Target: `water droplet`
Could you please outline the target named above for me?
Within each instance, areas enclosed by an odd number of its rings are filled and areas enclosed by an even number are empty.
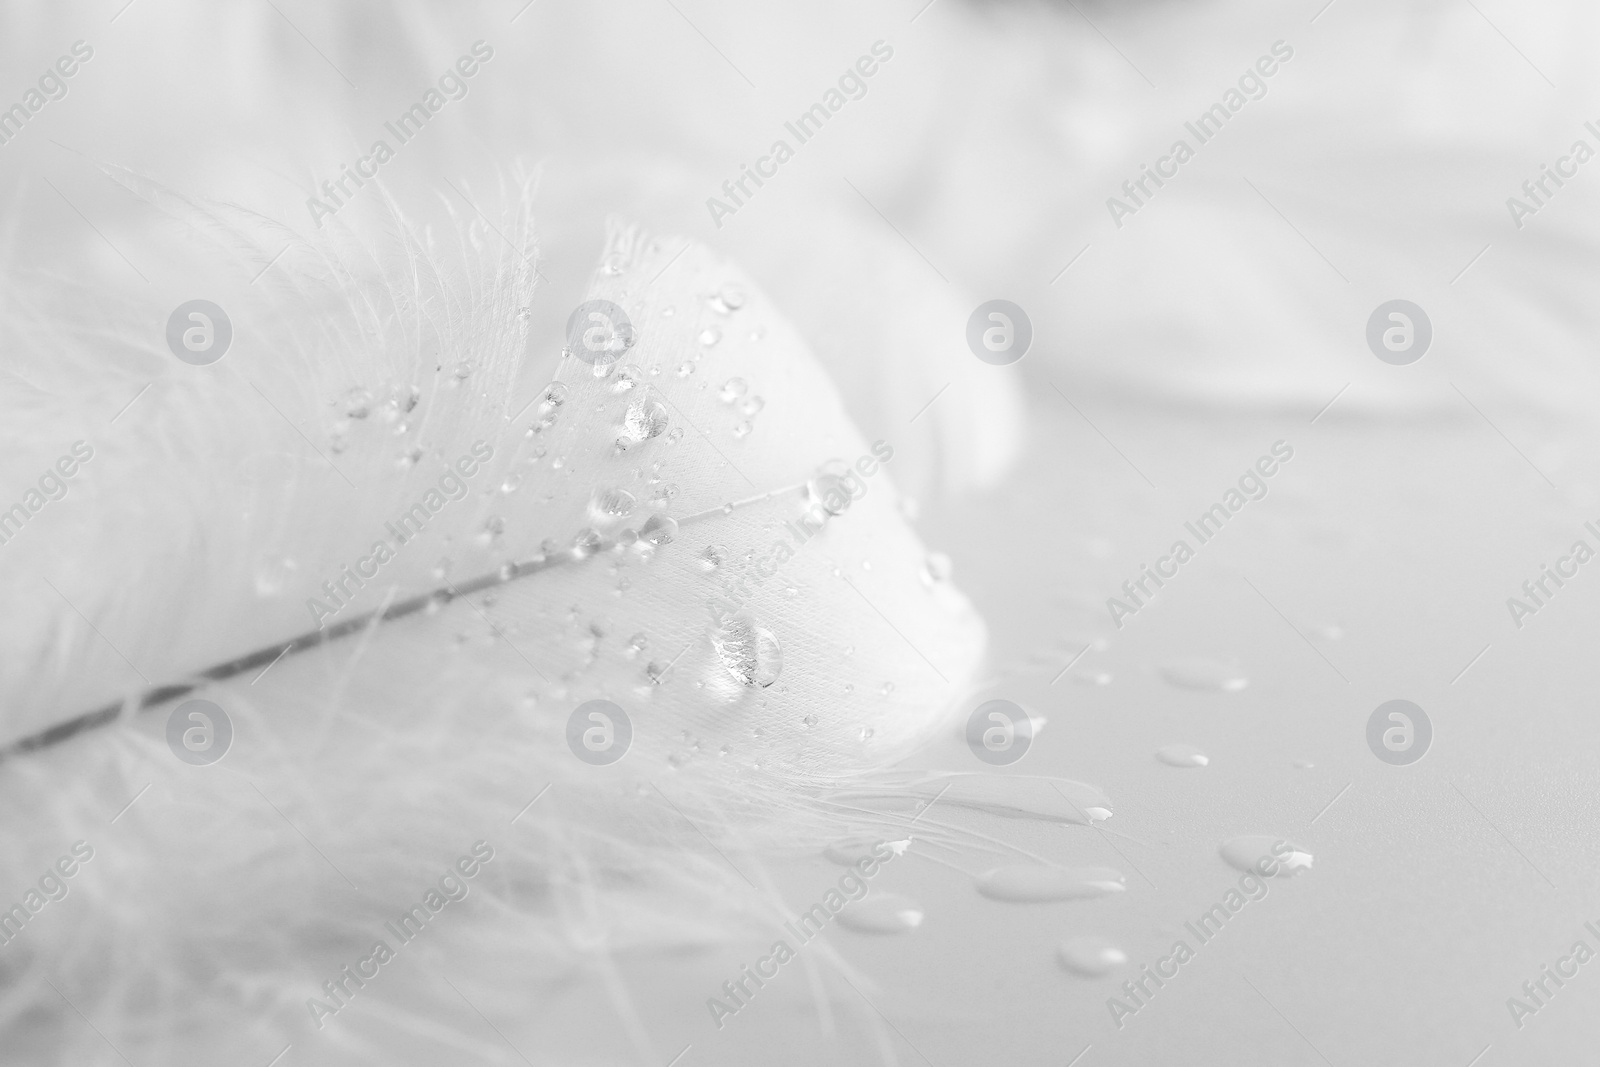
[[[713,309],[722,314],[730,314],[743,306],[746,300],[746,295],[740,287],[731,283],[724,283],[709,301]]]
[[[658,682],[664,676],[671,666],[670,661],[660,660],[656,660],[651,662],[647,665],[646,672],[652,682]]]
[[[858,733],[858,739],[864,742],[871,740],[875,733],[874,729],[869,726],[863,726]]]
[[[819,506],[829,515],[839,515],[847,510],[854,498],[844,475],[825,470],[819,473],[807,482],[807,493],[814,506]]]
[[[679,489],[674,483],[658,487],[650,497],[650,503],[654,506],[665,506],[678,495]]]
[[[1262,873],[1258,865],[1264,858],[1276,863],[1275,877],[1292,877],[1301,870],[1312,868],[1313,857],[1309,852],[1283,838],[1271,835],[1242,835],[1226,842],[1219,848],[1219,855],[1231,866],[1242,871]],[[1268,869],[1272,869],[1272,863],[1268,863]]]
[[[625,518],[633,512],[637,503],[634,495],[626,490],[618,488],[603,488],[595,491],[590,501],[589,510],[590,517],[599,523],[613,523]]]
[[[737,438],[743,438],[749,435],[753,429],[752,425],[748,420],[744,420],[735,425],[733,432]]]
[[[456,363],[453,369],[454,378],[459,381],[467,379],[472,374],[472,367],[469,361],[461,361]]]
[[[746,416],[753,416],[759,413],[764,407],[764,399],[759,396],[752,396],[743,401],[740,405],[740,409]]]
[[[721,330],[715,327],[708,327],[698,336],[698,340],[701,345],[707,347],[711,347],[717,344],[722,338],[722,334]]]
[[[814,714],[807,714],[802,720],[802,725],[808,729],[817,725],[818,717]]]
[[[505,526],[505,520],[498,516],[490,516],[483,524],[475,538],[480,545],[487,545],[503,533]]]
[[[859,933],[882,934],[895,934],[907,932],[920,926],[924,918],[923,908],[909,898],[896,894],[885,893],[871,895],[846,907],[838,914],[837,921],[840,926]]]
[[[1128,958],[1125,952],[1107,940],[1093,937],[1078,937],[1063,943],[1058,947],[1058,959],[1061,966],[1071,972],[1084,977],[1099,977],[1126,963]]]
[[[527,322],[531,317],[533,309],[529,306],[524,306],[517,308],[516,317],[520,322]]]
[[[574,554],[579,558],[584,558],[592,554],[599,549],[603,542],[601,535],[591,528],[584,528],[574,535],[572,546]]]
[[[658,547],[672,542],[677,537],[678,525],[675,519],[664,515],[653,515],[648,518],[639,531],[639,536],[642,541]]]
[[[689,361],[684,361],[679,366],[676,374],[680,377],[687,377],[693,373],[695,368],[693,363]]]
[[[732,404],[745,394],[748,385],[742,378],[731,378],[719,389],[718,398],[725,404]]]
[[[644,652],[648,645],[648,639],[646,634],[642,632],[635,634],[630,638],[624,653],[631,659]]]
[[[642,374],[637,366],[630,364],[618,366],[609,389],[614,393],[621,394],[629,392],[641,385]]]
[[[566,402],[570,394],[570,388],[561,382],[551,382],[541,393],[537,402],[536,413],[542,417],[551,417],[558,413],[559,408]]]
[[[602,265],[602,271],[607,275],[614,276],[622,274],[626,269],[626,260],[622,253],[615,252],[606,256]]]
[[[1311,761],[1303,759],[1295,759],[1292,765],[1297,769],[1313,769],[1315,765]]]
[[[726,618],[711,637],[712,645],[725,669],[739,682],[750,687],[768,687],[776,681],[782,671],[782,653],[778,640],[770,631],[756,625],[747,613],[739,613]]]
[[[910,843],[909,839],[885,843],[880,837],[862,834],[858,834],[842,838],[831,843],[824,848],[822,855],[831,862],[840,866],[853,866],[869,856],[873,856],[877,846],[885,846],[896,855],[902,855]],[[880,860],[887,858],[879,855]]]
[[[1209,764],[1209,757],[1192,745],[1178,743],[1164,746],[1156,751],[1155,755],[1158,760],[1171,766],[1188,768],[1203,767]]]
[[[1113,676],[1110,672],[1102,671],[1072,671],[1071,676],[1072,680],[1077,684],[1099,687],[1109,685],[1113,680]]]
[[[662,317],[669,318],[675,316],[675,305],[668,305],[662,309],[660,313]]]
[[[975,881],[978,892],[991,899],[1012,902],[1042,902],[1075,899],[1088,899],[1126,891],[1124,876],[1114,869],[1104,867],[1062,868],[1037,864],[1016,864],[994,868],[978,876]]]
[[[948,580],[951,576],[953,565],[949,556],[943,553],[935,552],[929,554],[924,561],[920,574],[921,579],[925,585],[931,587],[935,584]]]
[[[675,427],[666,434],[666,441],[670,444],[675,444],[682,439],[684,431],[681,427]]]
[[[351,419],[366,419],[370,412],[373,397],[370,391],[360,386],[356,386],[347,391],[344,398],[344,412]]]
[[[1248,679],[1237,666],[1204,657],[1190,657],[1163,664],[1159,670],[1162,678],[1173,686],[1198,691],[1236,692],[1248,687]]]
[[[500,493],[508,495],[514,493],[520,484],[521,480],[521,476],[516,474],[509,474],[502,482],[500,486]]]
[[[891,695],[895,688],[894,684],[891,682],[885,682],[881,687],[879,691],[882,696],[887,697]]]
[[[714,570],[727,561],[730,557],[728,550],[722,546],[713,544],[708,546],[700,553],[699,560],[703,569],[709,571]]]
[[[659,436],[667,429],[669,418],[664,404],[648,395],[640,395],[630,402],[624,414],[622,432],[618,444],[637,443]]]

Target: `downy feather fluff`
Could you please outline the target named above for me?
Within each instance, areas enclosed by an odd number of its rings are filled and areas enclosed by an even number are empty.
[[[893,487],[895,425],[857,430],[799,336],[747,277],[703,248],[614,225],[588,296],[620,304],[637,328],[633,345],[603,373],[526,335],[540,287],[528,184],[513,184],[504,216],[464,215],[426,226],[390,206],[385,227],[310,242],[283,226],[112,170],[114,180],[184,226],[171,261],[187,258],[234,323],[232,350],[211,367],[183,366],[164,350],[165,306],[144,292],[126,298],[58,277],[5,287],[0,309],[10,447],[0,462],[6,494],[18,495],[77,440],[94,454],[0,549],[5,584],[4,739],[24,738],[110,700],[124,701],[118,722],[0,761],[0,802],[11,860],[3,904],[77,840],[94,855],[0,952],[0,1036],[17,1063],[265,1062],[288,1045],[302,1063],[522,1062],[469,1013],[411,1010],[418,998],[448,995],[435,973],[487,1019],[508,1017],[586,974],[611,987],[632,1055],[656,1054],[610,975],[611,954],[717,940],[742,924],[784,917],[782,902],[729,865],[727,852],[814,849],[844,833],[892,825],[856,805],[860,797],[917,795],[878,773],[941,729],[980,661],[985,630],[961,594],[929,572]],[[390,920],[477,840],[495,851],[473,882],[479,910],[451,921],[451,968],[422,939],[410,977],[373,982],[333,1019],[307,1011],[328,977],[368,952]],[[235,740],[220,763],[199,768],[176,760],[163,739],[171,701],[140,711],[141,694],[247,652],[441,589],[431,606],[194,690],[229,713]],[[564,740],[569,713],[593,698],[612,699],[632,716],[633,748],[611,767],[579,762]],[[388,529],[477,446],[476,470],[404,545]],[[384,541],[393,554],[330,620],[330,584]],[[551,1035],[565,1062],[615,1062]],[[474,594],[448,595],[480,575],[508,578]]]

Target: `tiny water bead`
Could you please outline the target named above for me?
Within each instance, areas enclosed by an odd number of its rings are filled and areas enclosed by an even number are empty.
[[[461,361],[456,363],[453,369],[453,377],[458,381],[462,381],[470,377],[472,371],[472,367],[470,363],[466,361]]]
[[[1245,689],[1250,681],[1237,666],[1218,660],[1202,657],[1186,657],[1160,665],[1159,674],[1164,680],[1175,687],[1196,691],[1221,692],[1236,692]]]
[[[1164,746],[1156,751],[1155,756],[1159,761],[1173,767],[1192,768],[1203,767],[1209,764],[1209,757],[1192,745],[1178,743]]]
[[[1311,869],[1314,857],[1309,852],[1285,838],[1272,835],[1243,835],[1229,840],[1219,847],[1220,858],[1236,869],[1264,875],[1263,864],[1270,870],[1275,866],[1272,877],[1292,877],[1301,871]]]
[[[1057,955],[1059,963],[1065,970],[1083,977],[1101,977],[1116,967],[1126,964],[1128,959],[1126,953],[1111,942],[1101,938],[1091,937],[1079,937],[1068,940],[1059,946]]]
[[[1106,867],[1064,868],[1034,864],[1015,864],[998,867],[985,872],[976,878],[975,885],[980,894],[991,899],[1009,902],[1032,903],[1094,898],[1125,891],[1125,880],[1121,872]]]
[[[921,906],[909,898],[898,894],[876,893],[846,906],[837,916],[838,925],[855,932],[871,934],[896,934],[908,932],[920,926],[926,914]]]

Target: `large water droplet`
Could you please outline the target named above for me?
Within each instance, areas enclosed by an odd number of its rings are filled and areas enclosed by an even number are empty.
[[[698,339],[700,344],[706,347],[710,347],[715,345],[721,340],[722,336],[721,330],[715,327],[708,327],[699,335]]]
[[[875,894],[847,906],[838,914],[837,920],[839,925],[855,932],[877,934],[895,934],[907,932],[920,926],[925,915],[922,907],[909,898],[896,894]]]
[[[639,530],[639,536],[641,541],[657,547],[670,543],[676,538],[678,531],[678,524],[675,519],[664,515],[651,515]]]
[[[1188,768],[1203,767],[1209,764],[1209,758],[1196,747],[1188,744],[1178,743],[1164,746],[1156,751],[1155,755],[1158,760],[1171,766]]]
[[[823,470],[807,482],[807,495],[814,506],[821,507],[827,514],[838,515],[847,510],[854,498],[845,475],[831,470]]]
[[[1012,902],[1041,902],[1093,898],[1125,891],[1124,875],[1114,869],[1101,867],[1063,868],[1033,864],[1016,864],[994,868],[978,876],[975,882],[978,892],[991,899]]]
[[[622,435],[619,439],[619,444],[637,443],[659,436],[668,428],[669,416],[664,404],[648,395],[640,395],[630,402],[623,416]]]
[[[603,543],[603,539],[600,534],[591,528],[584,528],[574,536],[572,546],[575,555],[579,558],[583,558],[593,554]]]
[[[731,283],[724,283],[709,300],[711,307],[716,311],[722,314],[730,314],[743,306],[747,298],[741,287]]]
[[[1159,669],[1160,676],[1171,685],[1181,688],[1199,691],[1226,692],[1240,691],[1248,686],[1248,679],[1237,666],[1217,660],[1203,657],[1188,657],[1163,664]]]
[[[1284,838],[1271,835],[1242,835],[1226,842],[1219,848],[1219,855],[1231,866],[1242,871],[1262,873],[1258,865],[1264,859],[1276,862],[1275,877],[1291,877],[1300,871],[1311,869],[1313,857],[1309,852]],[[1267,869],[1273,869],[1270,862]]]
[[[731,378],[719,389],[718,398],[725,404],[732,404],[745,394],[748,385],[742,378]]]
[[[1061,944],[1058,949],[1058,960],[1063,968],[1075,974],[1085,977],[1099,977],[1126,963],[1128,958],[1125,952],[1107,940],[1093,937],[1077,937]]]
[[[636,498],[629,491],[619,488],[605,488],[594,491],[589,507],[590,517],[595,521],[602,524],[618,522],[632,513],[636,505]]]
[[[725,619],[712,636],[712,645],[725,669],[742,685],[767,688],[778,679],[782,669],[782,652],[777,638],[770,631],[756,625],[748,614],[738,613]]]

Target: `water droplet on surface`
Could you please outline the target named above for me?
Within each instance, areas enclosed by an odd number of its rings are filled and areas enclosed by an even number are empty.
[[[706,547],[700,554],[699,558],[701,567],[708,571],[714,570],[727,561],[730,557],[728,550],[724,546],[712,544]]]
[[[621,488],[597,489],[590,500],[589,512],[592,519],[602,523],[613,523],[625,518],[632,513],[636,505],[636,500],[633,494]]]
[[[572,546],[575,555],[579,558],[583,558],[593,554],[602,545],[603,540],[600,534],[591,528],[584,528],[574,535]]]
[[[689,361],[685,361],[679,364],[676,374],[680,377],[687,377],[693,373],[695,368],[693,363]]]
[[[808,729],[817,725],[818,717],[814,714],[807,714],[802,720],[802,725]]]
[[[1155,756],[1160,761],[1172,767],[1195,768],[1207,766],[1210,758],[1193,745],[1178,743],[1164,746],[1156,751]]]
[[[682,439],[684,431],[681,427],[676,427],[669,431],[666,437],[666,441],[670,444],[675,444]]]
[[[721,330],[715,327],[708,327],[698,336],[698,340],[701,345],[707,347],[711,347],[717,344],[722,338],[722,334]]]
[[[1111,673],[1103,671],[1073,671],[1071,675],[1073,681],[1078,684],[1098,687],[1102,687],[1111,684],[1113,677]]]
[[[752,425],[748,420],[744,420],[735,425],[733,432],[736,437],[741,439],[749,435],[753,429]]]
[[[730,314],[743,306],[746,300],[746,296],[742,288],[729,282],[721,286],[709,301],[713,309],[722,314]]]
[[[658,487],[653,493],[650,499],[651,505],[659,507],[668,505],[672,499],[676,497],[679,491],[675,483]]]
[[[678,525],[675,519],[664,515],[653,515],[648,518],[639,531],[639,536],[642,541],[658,547],[672,542],[677,537]]]
[[[1160,677],[1175,687],[1196,691],[1225,692],[1236,692],[1248,687],[1248,679],[1237,666],[1217,660],[1203,657],[1188,657],[1163,664],[1159,669]]]
[[[732,404],[745,394],[748,385],[742,378],[731,378],[719,389],[718,398],[725,404]]]
[[[765,688],[775,683],[782,671],[782,652],[777,638],[770,631],[756,625],[748,614],[739,613],[725,619],[712,635],[712,645],[725,669],[738,681],[745,686]]]
[[[943,553],[935,552],[929,554],[924,561],[923,566],[919,575],[924,584],[930,587],[938,583],[946,581],[950,578],[954,566],[949,556]]]
[[[661,435],[668,427],[669,417],[664,404],[648,395],[640,395],[630,402],[624,414],[622,432],[619,444],[641,442]]]
[[[740,409],[746,416],[753,416],[759,413],[764,407],[764,399],[759,396],[752,396],[743,401],[740,405]]]
[[[347,417],[354,419],[364,419],[368,417],[373,399],[371,392],[364,387],[356,386],[347,391],[344,398],[344,411]]]
[[[490,516],[483,524],[475,539],[481,544],[486,545],[503,534],[505,526],[505,520],[498,516]]]
[[[823,470],[808,481],[806,487],[808,498],[814,507],[820,507],[829,515],[840,515],[848,509],[854,498],[845,476],[830,470]]]
[[[570,388],[561,382],[551,382],[541,393],[537,402],[536,412],[543,417],[553,416],[567,400],[570,394]]]
[[[1078,937],[1062,943],[1058,949],[1058,961],[1063,968],[1075,974],[1085,977],[1099,977],[1126,963],[1128,958],[1125,952],[1107,940],[1093,937]]]
[[[885,893],[871,895],[857,902],[847,905],[837,916],[838,925],[859,933],[882,934],[897,934],[907,932],[920,926],[924,918],[923,908],[907,897],[896,894]]]
[[[646,672],[649,678],[654,682],[658,682],[664,676],[671,666],[670,662],[665,660],[656,660],[651,662],[647,665]]]
[[[1062,868],[1037,864],[1016,864],[998,867],[985,872],[974,880],[979,893],[991,899],[1009,902],[1031,903],[1079,899],[1089,899],[1125,891],[1125,880],[1121,872],[1106,867]]]
[[[891,695],[894,691],[895,687],[892,682],[886,682],[879,688],[880,695],[887,697]]]
[[[1295,759],[1292,765],[1297,769],[1313,769],[1315,765],[1311,761],[1303,759]]]
[[[885,843],[881,837],[863,834],[856,834],[836,840],[825,847],[821,855],[838,866],[853,866],[861,860],[873,855],[876,847],[882,844],[896,855],[902,855],[910,843],[909,839]]]
[[[637,366],[630,364],[625,364],[617,368],[610,386],[612,392],[618,394],[628,393],[641,385],[642,374]]]
[[[648,645],[648,639],[646,634],[642,632],[635,634],[630,638],[624,653],[631,659],[644,652]]]
[[[268,558],[261,561],[256,571],[254,584],[257,595],[262,597],[275,596],[284,590],[291,572],[297,569],[297,565],[291,557],[282,557],[276,559]]]
[[[1263,858],[1276,862],[1275,877],[1291,877],[1303,870],[1311,869],[1313,857],[1309,852],[1284,838],[1272,835],[1243,835],[1225,842],[1219,849],[1219,855],[1231,866],[1238,870],[1262,874],[1258,864]]]

